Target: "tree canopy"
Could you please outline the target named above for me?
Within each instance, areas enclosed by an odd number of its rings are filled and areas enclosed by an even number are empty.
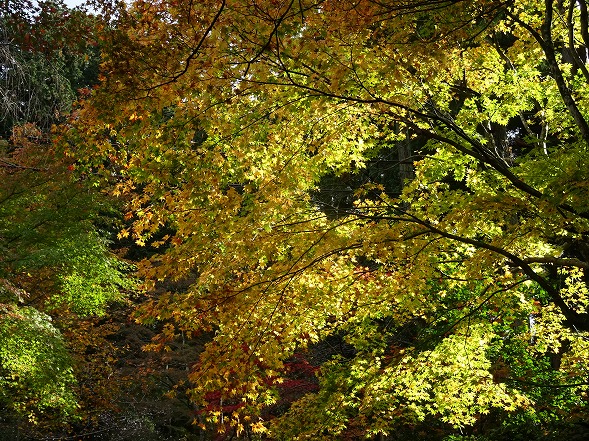
[[[540,422],[583,413],[587,388],[589,231],[587,153],[589,145],[587,48],[589,41],[586,1],[491,0],[459,1],[212,0],[197,2],[141,0],[120,8],[104,38],[103,78],[91,98],[80,105],[61,144],[82,177],[126,199],[128,227],[119,236],[160,249],[140,263],[140,274],[152,288],[171,280],[179,282],[174,290],[155,290],[138,314],[140,322],[165,324],[150,348],[167,350],[175,338],[209,333],[212,337],[190,368],[188,395],[196,407],[195,421],[280,439],[339,439],[388,434],[432,419],[446,427],[465,428],[495,419]],[[301,356],[315,359],[315,385],[277,411],[286,384],[293,380],[292,362]],[[339,339],[346,348],[315,356],[330,339]]]

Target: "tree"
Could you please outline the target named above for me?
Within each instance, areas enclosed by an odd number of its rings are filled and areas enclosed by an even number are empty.
[[[95,84],[99,59],[96,48],[96,42],[92,40],[91,30],[94,19],[80,10],[70,10],[60,1],[45,1],[34,4],[30,2],[6,0],[0,3],[1,14],[0,19],[0,97],[2,121],[0,125],[0,135],[6,140],[10,137],[13,126],[29,123],[35,123],[41,131],[48,132],[54,123],[64,121],[79,90]],[[81,32],[86,38],[78,38]]]
[[[517,414],[536,419],[585,407],[587,335],[587,156],[587,70],[582,55],[588,42],[586,2],[533,1],[269,1],[213,0],[203,2],[139,1],[119,12],[116,31],[107,36],[103,83],[81,108],[68,139],[82,149],[76,157],[116,195],[131,196],[127,215],[134,223],[119,235],[164,248],[141,264],[141,274],[153,284],[167,279],[184,280],[190,287],[155,296],[143,306],[139,320],[168,322],[153,348],[166,348],[179,332],[190,335],[212,330],[215,336],[192,366],[190,397],[211,422],[281,439],[344,438],[346,434],[387,435],[399,427],[434,418],[444,427],[480,426],[485,419]],[[275,402],[291,356],[337,335],[354,348],[347,356],[335,354],[319,364],[319,389],[296,401],[288,411],[269,422],[260,418],[262,409]],[[326,178],[359,176],[372,159],[386,156],[396,147],[403,161],[414,159],[414,168],[396,192],[383,185],[386,173],[347,190],[353,200],[343,212],[329,213],[315,195]]]
[[[74,175],[75,164],[68,158],[58,153],[53,144],[52,125],[64,121],[79,88],[90,86],[91,71],[97,65],[91,40],[70,42],[66,40],[86,28],[92,20],[79,11],[71,11],[59,2],[41,2],[35,7],[27,2],[0,2],[0,94],[2,98],[0,132],[0,376],[0,408],[11,425],[11,418],[26,422],[27,429],[74,421],[79,415],[81,397],[76,392],[76,380],[83,378],[71,352],[72,346],[80,346],[81,342],[68,340],[72,330],[89,316],[104,315],[109,304],[124,298],[123,292],[134,285],[128,276],[131,267],[113,254],[109,246],[109,233],[118,216],[117,205]]]

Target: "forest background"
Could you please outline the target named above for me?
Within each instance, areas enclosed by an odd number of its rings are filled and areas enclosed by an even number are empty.
[[[294,0],[138,0],[130,4],[96,0],[74,10],[57,1],[2,0],[0,22],[0,438],[20,440],[179,440],[232,439],[517,440],[586,439],[589,429],[587,402],[589,341],[589,166],[589,14],[585,0],[376,1]]]

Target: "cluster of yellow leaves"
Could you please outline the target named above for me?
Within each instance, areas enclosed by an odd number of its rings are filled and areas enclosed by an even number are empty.
[[[216,423],[224,424],[224,406],[231,406],[231,421],[240,427],[274,401],[286,361],[296,351],[314,346],[330,335],[345,332],[360,354],[350,362],[324,365],[321,392],[301,398],[288,415],[305,415],[311,432],[327,424],[316,412],[321,408],[333,433],[344,431],[350,422],[346,406],[371,423],[372,432],[387,433],[397,417],[421,419],[431,414],[454,426],[470,424],[493,408],[513,409],[531,404],[519,391],[493,381],[489,346],[501,336],[492,324],[519,333],[540,291],[547,290],[550,306],[541,309],[548,319],[537,325],[536,338],[563,340],[564,314],[573,319],[584,313],[584,282],[571,271],[567,291],[555,291],[541,263],[558,264],[567,270],[587,266],[562,256],[565,243],[582,239],[587,230],[585,173],[586,151],[561,89],[542,64],[546,50],[533,35],[546,13],[540,1],[517,1],[510,5],[495,1],[453,2],[431,9],[424,3],[357,1],[290,2],[227,0],[184,2],[175,1],[135,1],[120,17],[119,29],[106,40],[105,80],[92,99],[81,107],[71,137],[78,141],[89,168],[110,183],[113,194],[129,197],[128,218],[134,222],[120,236],[131,235],[140,245],[153,241],[165,250],[140,264],[140,273],[152,286],[163,280],[190,280],[189,287],[157,296],[142,308],[140,319],[170,321],[165,338],[172,338],[176,329],[193,332],[212,331],[214,336],[191,371],[192,396]],[[371,185],[357,192],[354,206],[333,219],[313,196],[325,175],[346,176],[369,167],[369,161],[398,141],[416,144],[415,178],[396,195]],[[417,319],[440,335],[436,347],[421,349],[414,340],[405,342],[404,355],[388,357],[383,332],[373,324],[386,319],[399,329]],[[520,140],[532,154],[515,152],[509,137]],[[585,110],[586,85],[579,85],[577,100]],[[554,24],[554,38],[564,38],[564,28]],[[153,238],[163,228],[171,230],[163,238]],[[570,68],[561,63],[562,70],[573,81]],[[274,430],[292,430],[278,422]]]

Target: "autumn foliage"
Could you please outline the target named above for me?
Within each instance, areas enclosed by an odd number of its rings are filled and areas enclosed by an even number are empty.
[[[514,426],[539,428],[586,419],[589,244],[588,169],[589,128],[588,15],[585,1],[489,0],[465,1],[208,0],[200,2],[140,0],[108,10],[108,23],[101,31],[101,83],[80,102],[55,145],[75,167],[70,170],[77,178],[118,198],[124,206],[118,239],[145,249],[137,265],[146,298],[133,318],[158,333],[146,347],[170,357],[185,339],[196,341],[186,378],[170,392],[186,394],[197,426],[217,428],[221,437],[284,439],[357,439],[418,432],[432,426],[431,439],[459,433],[507,437]]]
[[[587,47],[585,2],[517,1],[434,2],[262,1],[225,0],[196,2],[137,1],[119,13],[116,33],[107,35],[103,83],[81,110],[69,137],[80,147],[86,169],[100,176],[112,193],[130,198],[127,217],[133,222],[119,234],[162,249],[140,264],[140,273],[150,287],[164,280],[188,280],[182,289],[159,293],[141,307],[139,321],[167,323],[153,349],[164,349],[180,332],[192,335],[211,331],[215,336],[195,358],[190,374],[190,398],[209,422],[279,439],[343,439],[351,433],[363,436],[382,435],[433,418],[449,427],[476,426],[486,415],[517,414],[540,419],[535,409],[552,387],[567,391],[549,404],[550,410],[580,408],[585,404],[588,317],[586,273],[589,267],[587,196],[587,69],[578,49]],[[271,419],[265,410],[277,404],[290,383],[288,364],[296,354],[308,352],[335,335],[352,348],[347,355],[335,351],[316,364],[317,385]],[[370,176],[371,165],[391,156],[398,162],[386,171]],[[414,165],[395,182],[388,174],[400,175],[399,163]],[[325,183],[347,183],[332,190]]]

